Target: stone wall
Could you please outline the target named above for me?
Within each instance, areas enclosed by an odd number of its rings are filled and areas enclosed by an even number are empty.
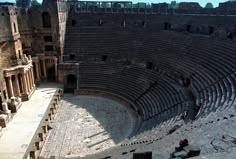
[[[59,47],[58,50],[59,56],[62,57],[64,50],[64,44],[66,29],[66,24],[68,16],[68,7],[65,1],[59,1],[57,4],[58,12],[59,28],[59,34],[60,36],[58,40],[59,40],[59,45],[58,43]],[[58,60],[62,61],[62,59],[61,58]]]
[[[27,54],[32,54],[31,46],[32,42],[32,34],[31,34],[32,32],[29,24],[30,20],[29,18],[28,9],[22,8],[17,8],[17,18],[19,30],[21,36],[21,40],[22,44],[23,52]]]
[[[0,9],[0,11],[3,16],[0,17],[2,19],[0,27],[0,37],[1,44],[0,45],[1,50],[0,51],[2,56],[0,58],[0,66],[4,68],[8,67],[12,65],[16,65],[17,64],[17,60],[21,58],[22,54],[22,48],[21,44],[20,37],[17,20],[17,12],[15,6],[1,6]]]
[[[75,75],[77,78],[77,76],[79,72],[79,65],[78,63],[74,64],[68,63],[62,63],[58,65],[58,82],[63,83],[64,83],[67,76],[70,75]]]
[[[62,52],[64,44],[64,40],[65,26],[67,15],[67,10],[66,3],[63,1],[49,1],[45,0],[42,5],[30,8],[29,13],[30,26],[32,29],[32,34],[33,40],[32,47],[34,54],[40,53],[44,53],[47,56],[56,56],[58,57],[62,55]],[[49,26],[44,26],[43,17],[45,16],[50,22]]]
[[[4,5],[0,6],[0,15],[1,13],[0,20],[0,55],[1,53],[0,60],[0,94],[2,101],[6,101],[8,97],[7,96],[7,92],[5,80],[3,73],[3,69],[10,68],[8,67],[16,66],[21,58],[22,58],[22,48],[21,44],[19,31],[17,19],[17,15],[18,13],[15,6],[13,5]]]
[[[125,31],[133,31],[137,29],[143,29],[144,27],[148,30],[165,30],[165,24],[169,24],[166,29],[176,31],[185,31],[197,34],[210,35],[209,27],[213,29],[214,35],[226,38],[228,38],[224,35],[217,35],[219,34],[225,34],[229,32],[235,32],[235,24],[234,17],[230,16],[211,16],[205,15],[207,16],[197,15],[169,15],[147,14],[122,14],[116,13],[118,14],[99,13],[95,14],[89,13],[78,13],[71,11],[69,16],[70,20],[67,26],[71,26],[73,20],[76,22],[75,27],[81,27],[79,28],[90,27],[96,27],[124,28],[121,22],[125,21]],[[103,24],[99,26],[99,21],[102,20]],[[189,27],[189,29],[186,28]]]
[[[9,28],[10,24],[10,14],[7,6],[1,6],[0,9],[0,15],[1,13],[0,20],[0,42],[7,40],[11,40],[10,39],[12,36],[12,30],[10,26]]]

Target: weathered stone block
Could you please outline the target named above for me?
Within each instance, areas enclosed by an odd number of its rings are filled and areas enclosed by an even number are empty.
[[[187,154],[187,158],[196,156],[200,155],[201,150],[200,149],[198,146],[189,145],[189,146],[184,147],[184,151],[185,150]]]
[[[187,156],[187,152],[183,151],[178,152],[174,153],[174,157],[178,157],[185,158],[183,157]]]
[[[7,120],[8,116],[3,114],[1,114],[0,117],[0,126],[4,128],[5,127],[6,127]]]

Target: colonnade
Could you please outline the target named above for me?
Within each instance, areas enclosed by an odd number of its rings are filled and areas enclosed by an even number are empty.
[[[26,69],[21,69],[19,73],[11,74],[6,77],[6,82],[8,93],[8,97],[10,98],[15,97],[19,97],[23,95],[29,95],[34,88],[35,86],[33,71],[33,67],[31,66],[30,68]]]
[[[55,71],[55,79],[57,79],[57,60],[59,60],[55,57],[40,56],[36,58],[33,58],[33,62],[35,66],[35,78],[38,83],[41,79],[47,79],[48,75],[47,70],[47,64],[49,60],[51,65],[53,62],[53,64]]]

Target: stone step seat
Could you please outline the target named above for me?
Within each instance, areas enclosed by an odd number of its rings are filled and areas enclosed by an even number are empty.
[[[207,36],[199,36],[171,31],[135,31],[127,34],[126,28],[117,27],[117,31],[110,31],[110,28],[100,27],[95,27],[99,20],[95,18],[93,24],[89,18],[87,21],[80,21],[77,17],[73,17],[85,28],[77,27],[70,27],[66,40],[65,54],[78,53],[78,59],[86,64],[81,64],[80,71],[80,87],[82,88],[106,90],[128,98],[133,101],[142,114],[142,122],[139,129],[134,137],[126,142],[130,144],[137,144],[154,139],[165,136],[168,130],[175,125],[177,118],[174,118],[187,110],[188,106],[184,93],[173,86],[174,77],[171,72],[179,71],[179,74],[183,74],[187,76],[193,74],[193,91],[196,96],[196,102],[201,105],[200,113],[199,117],[209,114],[210,112],[228,108],[235,104],[236,82],[235,67],[236,57],[235,51],[236,47],[235,43],[228,40],[220,40]],[[101,60],[102,55],[107,55],[107,61],[102,64],[90,63],[85,59]],[[124,66],[116,64],[115,60],[120,60],[122,59],[128,59],[132,62],[130,66]],[[152,62],[154,66],[154,70],[149,70],[145,68],[145,62]],[[158,81],[156,86],[154,86],[149,90],[149,86],[156,81]],[[143,66],[134,66],[136,62],[139,63],[143,62]],[[91,25],[95,28],[86,28],[86,25]]]
[[[124,68],[124,64],[122,63],[118,63],[116,62],[111,64],[107,63],[98,63],[100,64],[94,63],[80,63],[80,66],[79,71],[82,73],[97,73],[106,74],[110,74],[114,72],[119,72]]]
[[[154,125],[150,127],[150,121],[147,122],[146,125],[143,126],[142,129],[146,130],[140,133],[130,139],[130,141],[128,141],[129,144],[133,142],[142,142],[146,140],[153,140],[167,135],[167,132],[175,125],[177,118],[173,119],[172,117],[171,119],[163,121],[164,122],[156,123],[156,122],[154,119],[153,122],[154,124],[155,122],[157,126],[156,126],[153,124],[151,125]],[[146,128],[144,127],[147,126]],[[161,116],[160,117],[161,119]],[[160,122],[160,119],[159,120]]]
[[[213,104],[215,110],[219,108],[220,106],[227,105],[227,104],[231,98],[234,98],[236,98],[234,97],[236,96],[231,93],[232,94],[231,96],[228,96],[226,95],[230,92],[232,92],[232,88],[229,84],[227,88],[224,81],[223,83],[223,80],[221,80],[220,82],[216,84],[216,90],[207,91],[210,92],[213,94],[214,94],[215,98],[215,100],[214,98],[215,102],[214,106]],[[226,80],[228,78],[224,78],[225,82]],[[216,104],[217,103],[218,101],[218,104]],[[230,82],[228,81],[229,82],[228,85]],[[232,96],[233,95],[234,96],[232,97]],[[217,92],[219,93],[216,93]]]
[[[138,67],[136,68],[132,66],[133,67],[129,68],[123,66],[123,69],[122,67],[118,68],[118,71],[114,70],[117,68],[111,67],[113,66],[108,64],[107,67],[108,70],[103,70],[103,67],[101,70],[101,67],[95,64],[92,68],[90,66],[86,65],[85,66],[89,71],[84,72],[87,73],[91,73],[96,72],[107,73],[109,74],[111,70],[116,73],[120,76],[124,76],[129,77],[127,76],[132,75],[133,79],[135,79],[135,77],[147,77],[149,78],[144,80],[150,82],[151,82],[158,78],[159,77],[154,77],[158,75],[150,72],[144,71],[144,69],[142,68],[138,68]],[[82,64],[81,70],[81,74],[85,73],[82,71],[87,69],[83,69],[84,66]],[[145,76],[141,75],[145,73]],[[133,74],[130,74],[131,73]]]
[[[171,118],[176,115],[176,109],[172,108],[167,110],[164,112],[160,113],[160,115],[156,116],[154,116],[146,122],[146,130],[152,129],[154,128],[163,121],[165,121]],[[165,118],[162,117],[165,116]]]
[[[103,78],[100,80],[99,81],[97,77],[95,80],[91,80],[91,77],[89,80],[84,83],[81,80],[80,86],[81,88],[85,86],[88,87],[92,88],[93,87],[102,87],[112,89],[114,89],[115,92],[121,92],[123,95],[128,94],[131,96],[133,96],[132,100],[134,100],[143,92],[141,88],[139,89],[137,86],[139,85],[133,85],[135,84],[130,82],[132,82],[131,80],[128,84],[128,81],[124,83],[125,82],[119,81],[115,81],[111,79],[112,80],[110,80],[105,81],[101,80],[106,78]]]
[[[105,87],[101,85],[93,84],[95,85],[87,84],[81,84],[80,88],[83,89],[88,89],[95,90],[93,89],[100,90],[104,90],[108,92],[110,91],[111,92],[119,95],[120,96],[121,96],[130,100],[130,101],[134,101],[134,100],[136,97],[137,96],[132,93],[128,93],[127,94],[128,90],[123,90],[123,88],[121,88],[117,87],[117,90],[114,90],[114,88]]]
[[[150,114],[152,117],[152,114],[156,114],[160,112],[161,111],[161,107],[166,107],[168,105],[174,105],[172,104],[178,101],[176,101],[171,98],[168,98],[164,101],[170,102],[168,101],[172,101],[169,103],[165,103],[161,101],[161,99],[165,99],[167,97],[173,97],[173,94],[175,93],[170,93],[166,92],[167,90],[167,85],[166,85],[160,86],[163,84],[159,83],[161,84],[157,85],[162,87],[158,87],[154,89],[155,90],[149,92],[146,94],[145,95],[142,99],[143,100],[145,100],[145,98],[147,98],[146,100],[152,102],[152,103],[149,104],[150,109],[155,108],[159,110],[160,111],[152,112],[151,110]],[[162,93],[165,95],[160,95],[160,93]],[[170,88],[169,88],[169,90],[174,90]]]
[[[125,92],[122,94],[126,95],[124,94],[129,94],[133,96],[132,100],[133,99],[134,100],[142,93],[141,91],[143,90],[137,90],[138,88],[134,86],[133,87],[129,86],[127,88],[127,83],[114,81],[110,80],[112,81],[107,82],[103,84],[102,81],[100,83],[99,81],[97,82],[88,83],[88,81],[85,82],[87,83],[81,83],[80,85],[81,89],[83,87],[91,87],[89,88],[95,87],[99,87],[97,86],[101,87],[113,89],[118,92],[118,91]],[[116,89],[117,87],[117,91]]]
[[[225,55],[225,53],[223,54],[220,52],[216,50],[212,50],[212,48],[208,49],[202,49],[194,48],[194,52],[192,53],[193,57],[195,54],[195,57],[197,52],[197,58],[198,56],[201,57],[206,58],[206,60],[210,61],[211,59],[213,63],[218,64],[218,65],[223,64],[221,65],[225,67],[221,67],[227,71],[232,72],[230,71],[235,70],[234,62],[236,59],[236,58],[229,55],[230,54],[226,55],[228,54]],[[215,60],[212,60],[213,58]]]
[[[207,62],[205,62],[206,64],[205,65],[209,67],[211,64],[211,68],[213,71],[214,67],[218,72],[221,72],[221,76],[227,75],[228,73],[232,72],[232,68],[231,66],[233,65],[231,65],[222,59],[220,57],[217,61],[217,59],[212,60],[214,59],[210,60],[212,61],[208,60],[212,58],[209,58],[212,57],[212,54],[211,56],[210,54],[208,58],[206,54],[205,57],[202,56],[198,58],[198,57],[195,56],[197,55],[193,55],[192,54],[191,59],[197,59],[199,60],[195,60],[199,63],[200,61],[201,65],[203,65],[205,60]],[[222,72],[221,70],[222,68]]]
[[[232,106],[236,100],[236,73],[234,73],[230,75],[229,78],[231,80],[229,80],[232,86],[232,91],[233,97],[231,97],[232,102],[231,103]]]
[[[140,84],[138,80],[136,80],[136,81],[132,79],[132,76],[120,76],[118,77],[110,75],[104,74],[81,74],[80,79],[81,80],[81,84],[91,83],[98,84],[102,84],[106,85],[106,83],[108,87],[113,87],[113,85],[120,84],[128,88],[133,88],[133,90],[138,91],[136,92],[142,92],[146,90],[149,86],[149,84],[145,82],[145,83],[141,81]],[[144,85],[140,85],[141,82]],[[127,82],[122,82],[125,81]],[[142,93],[138,93],[140,94]]]
[[[168,118],[172,117],[177,115],[177,112],[175,108],[171,108],[169,109],[165,109],[167,110],[163,112],[165,113],[161,113],[155,116],[154,116],[151,118],[145,121],[144,120],[140,129],[142,131],[145,127],[149,126],[147,127],[153,127],[153,128],[161,122],[166,120],[165,119],[164,117],[163,119],[163,115],[164,115]],[[170,115],[165,115],[167,113]],[[179,107],[177,104],[176,107]]]

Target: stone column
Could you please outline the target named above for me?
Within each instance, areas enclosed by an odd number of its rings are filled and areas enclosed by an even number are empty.
[[[20,95],[20,91],[19,84],[18,77],[19,76],[15,75],[15,79],[14,83],[15,93],[18,98]]]
[[[43,67],[44,77],[47,78],[46,67],[45,59],[46,58],[42,59],[43,63]]]
[[[28,69],[26,73],[26,78],[27,84],[28,92],[31,92],[30,79],[29,78]]]
[[[30,69],[32,68],[29,68],[28,72],[27,72],[29,80],[29,85],[31,90],[33,87],[31,74],[31,70]]]
[[[58,58],[54,57],[54,61],[55,73],[55,79],[57,82],[57,59]]]
[[[36,81],[40,81],[39,67],[39,63],[37,62],[35,62],[36,72]]]
[[[5,79],[7,79],[7,83],[8,93],[9,98],[14,97],[13,87],[12,82],[11,76],[9,76]]]
[[[27,81],[26,72],[24,72],[22,73],[23,87],[23,92],[24,94],[28,94],[29,92],[28,93]]]
[[[34,76],[33,67],[31,67],[30,71],[32,82],[32,86],[35,87],[35,83]]]

